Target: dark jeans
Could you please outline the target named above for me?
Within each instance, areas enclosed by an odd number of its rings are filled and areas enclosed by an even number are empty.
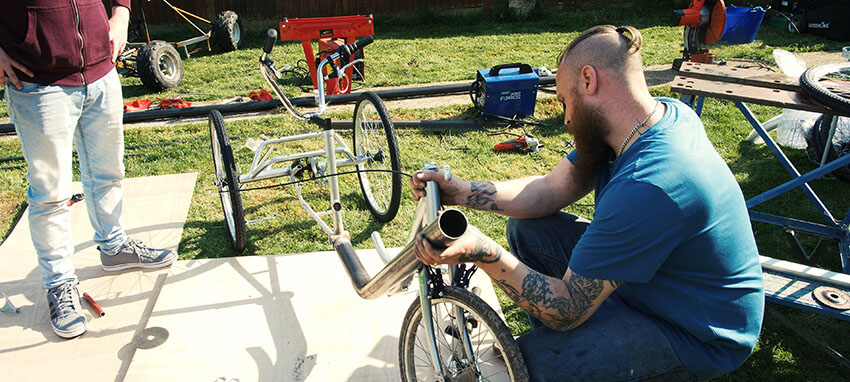
[[[697,379],[682,364],[666,337],[658,327],[654,319],[630,307],[615,291],[588,320],[575,329],[565,332],[554,331],[546,327],[536,318],[529,316],[533,330],[517,339],[533,381],[689,381]],[[511,251],[526,265],[539,272],[553,277],[562,278],[566,271],[573,248],[590,222],[563,212],[548,217],[533,219],[509,219],[507,226],[507,235]]]

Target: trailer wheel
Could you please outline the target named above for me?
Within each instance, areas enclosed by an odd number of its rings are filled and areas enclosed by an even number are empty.
[[[147,44],[140,49],[136,59],[136,67],[142,82],[150,91],[160,91],[178,86],[182,80],[183,76],[183,70],[182,61],[179,54],[174,47],[166,42],[160,40],[156,40]]]
[[[213,34],[217,45],[222,51],[227,52],[237,50],[241,45],[244,27],[242,21],[235,12],[228,10],[219,13],[213,25]]]

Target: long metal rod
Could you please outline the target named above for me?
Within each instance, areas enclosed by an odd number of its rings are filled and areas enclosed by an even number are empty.
[[[348,238],[341,236],[335,238],[333,245],[350,277],[355,290],[359,296],[365,299],[374,299],[390,292],[397,292],[402,287],[400,283],[424,265],[415,257],[415,241],[409,242],[378,274],[371,278],[365,270]],[[445,246],[462,235],[466,230],[468,223],[465,216],[461,211],[454,209],[448,209],[442,213],[438,219],[423,228],[421,232],[426,239],[438,246]]]

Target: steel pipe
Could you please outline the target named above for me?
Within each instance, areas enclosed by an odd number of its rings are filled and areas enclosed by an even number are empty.
[[[415,240],[410,242],[374,277],[370,279],[349,239],[342,237],[334,241],[334,247],[351,279],[354,289],[361,298],[368,299],[374,299],[384,295],[398,292],[406,286],[403,282],[424,265],[415,257]],[[421,229],[421,233],[434,247],[445,248],[465,233],[468,226],[467,218],[462,212],[456,209],[447,209],[435,221]]]

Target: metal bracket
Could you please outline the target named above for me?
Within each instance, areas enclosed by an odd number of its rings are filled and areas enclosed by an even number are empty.
[[[428,273],[429,283],[429,297],[433,299],[436,298],[440,298],[443,294],[443,290],[445,286],[442,275],[442,269],[436,267],[426,266],[425,268]]]
[[[452,282],[452,286],[460,287],[465,289],[469,286],[470,282],[472,276],[478,268],[475,265],[461,264],[457,266]]]
[[[10,313],[20,313],[21,309],[14,306],[11,301],[3,292],[0,292],[0,298],[4,299],[5,301],[4,306],[0,307],[0,311]]]
[[[783,231],[792,249],[793,254],[802,262],[808,265],[815,265],[825,249],[826,243],[833,242],[832,240],[821,238],[811,253],[807,252],[803,245],[797,237],[796,231],[786,227]]]

